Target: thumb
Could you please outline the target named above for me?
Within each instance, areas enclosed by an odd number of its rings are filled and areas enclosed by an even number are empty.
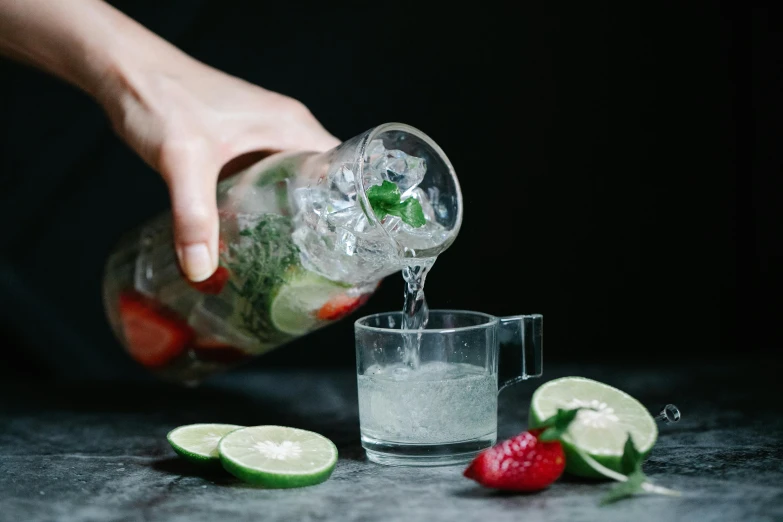
[[[181,268],[188,279],[195,282],[203,281],[211,276],[217,267],[218,261],[218,247],[219,225],[216,196],[217,169],[208,169],[202,164],[198,168],[177,170],[165,177],[169,188],[172,207],[175,247]]]

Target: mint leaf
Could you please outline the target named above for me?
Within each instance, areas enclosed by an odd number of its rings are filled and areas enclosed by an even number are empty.
[[[567,430],[570,424],[576,417],[581,408],[577,408],[569,410],[558,409],[556,414],[543,421],[541,425],[545,430],[537,437],[542,441],[552,441],[560,439]]]
[[[383,220],[387,215],[391,215],[400,217],[402,221],[410,226],[417,228],[423,226],[426,222],[422,207],[418,201],[413,198],[409,198],[401,202],[401,195],[397,185],[388,181],[383,181],[382,185],[375,185],[370,187],[366,192],[369,201],[373,211],[379,220]]]
[[[403,201],[399,209],[399,214],[394,214],[399,216],[402,220],[404,222],[413,227],[417,228],[425,225],[426,221],[421,205],[415,198],[409,198]]]
[[[374,211],[378,214],[378,209],[384,210],[399,205],[401,197],[399,190],[396,184],[388,181],[383,181],[382,185],[373,185],[365,192]],[[378,216],[380,220],[382,216]]]
[[[271,320],[270,298],[285,279],[289,270],[293,267],[299,266],[300,260],[299,251],[292,238],[293,224],[292,218],[269,213],[264,214],[254,226],[242,230],[238,234],[251,240],[228,246],[231,254],[228,266],[236,277],[228,282],[241,299],[237,312],[242,321],[243,330],[265,344],[281,342],[288,339],[287,335],[278,332]]]
[[[627,438],[621,463],[621,468],[626,476],[625,480],[614,486],[605,496],[600,503],[604,505],[632,496],[639,493],[647,493],[664,495],[669,496],[680,496],[680,492],[659,486],[652,483],[645,475],[642,470],[642,463],[643,457],[636,448],[629,433]],[[609,476],[616,480],[623,477],[617,477]]]
[[[638,493],[644,492],[643,485],[646,481],[645,475],[640,471],[636,471],[627,476],[628,480],[617,484],[611,488],[601,501],[601,505],[604,505],[612,503],[624,498],[630,497]]]
[[[639,452],[635,446],[631,435],[629,434],[625,444],[624,451],[621,462],[621,472],[626,475],[630,475],[637,472],[641,472],[642,467],[643,457]]]

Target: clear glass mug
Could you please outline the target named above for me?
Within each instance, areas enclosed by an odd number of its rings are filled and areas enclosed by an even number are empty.
[[[432,466],[467,463],[481,451],[492,446],[497,440],[497,398],[500,390],[509,385],[542,374],[543,316],[537,314],[498,318],[487,314],[469,311],[431,310],[426,328],[421,330],[400,330],[402,314],[397,312],[375,314],[355,321],[355,336],[361,441],[369,460],[388,465]],[[418,343],[418,368],[412,368],[405,354],[406,341]]]
[[[304,152],[275,154],[218,184],[217,198],[220,220],[219,270],[205,282],[191,285],[181,274],[174,250],[170,213],[165,213],[127,235],[109,257],[104,275],[104,303],[112,328],[132,358],[164,378],[193,385],[213,373],[270,350],[348,315],[364,303],[384,277],[411,265],[426,264],[449,247],[458,234],[462,219],[462,195],[453,167],[439,146],[421,131],[403,124],[389,123],[373,128],[325,153]],[[427,224],[416,229],[394,216],[377,217],[369,202],[366,190],[385,181],[396,183],[402,199],[415,198],[423,208]]]

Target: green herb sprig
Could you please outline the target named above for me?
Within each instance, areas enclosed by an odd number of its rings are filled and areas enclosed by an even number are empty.
[[[632,438],[629,434],[624,447],[624,451],[621,462],[621,472],[614,471],[599,463],[573,443],[568,434],[568,428],[575,418],[579,410],[588,408],[577,408],[569,410],[558,409],[556,414],[540,423],[539,427],[544,428],[543,432],[538,436],[541,441],[552,441],[557,440],[570,443],[574,449],[590,467],[605,477],[619,482],[605,494],[600,503],[604,505],[626,498],[641,494],[656,494],[670,496],[681,496],[680,492],[654,484],[642,471],[644,457],[635,446]]]
[[[417,228],[424,226],[426,221],[421,205],[416,199],[411,197],[401,201],[401,195],[397,185],[388,181],[383,181],[382,185],[375,185],[370,187],[366,192],[369,201],[373,211],[378,219],[382,220],[388,215],[400,217],[402,221],[410,226]]]
[[[276,290],[285,282],[287,273],[299,266],[299,251],[292,239],[293,224],[291,218],[274,214],[264,214],[254,227],[242,230],[239,235],[250,240],[231,247],[231,260],[227,263],[237,282],[232,278],[231,284],[243,301],[241,315],[246,331],[262,342],[273,342],[283,340],[271,323],[270,314],[271,301]]]
[[[621,499],[630,497],[639,494],[659,494],[669,496],[680,496],[680,492],[659,486],[651,482],[646,476],[642,470],[642,465],[644,458],[636,448],[629,433],[625,446],[621,462],[622,475],[624,479],[604,473],[608,477],[621,481],[610,489],[601,501],[601,504],[609,504]]]

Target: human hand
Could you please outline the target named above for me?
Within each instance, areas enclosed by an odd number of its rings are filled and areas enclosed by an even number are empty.
[[[106,109],[117,133],[153,168],[160,173],[169,188],[173,213],[175,246],[183,271],[192,281],[200,281],[209,277],[217,267],[219,223],[216,202],[216,183],[222,167],[231,160],[244,154],[257,151],[272,152],[295,149],[319,151],[327,150],[339,144],[339,140],[327,132],[304,105],[293,99],[264,89],[191,60],[175,66],[168,62],[161,70],[149,70],[106,85],[97,96]]]
[[[103,1],[97,0],[74,0],[70,2],[52,2],[48,0],[0,0],[0,53],[34,65],[75,85],[94,97],[106,110],[116,131],[148,164],[162,175],[169,188],[173,210],[175,247],[185,274],[194,282],[208,278],[217,267],[219,225],[216,204],[216,184],[220,171],[229,161],[253,151],[271,152],[294,149],[318,151],[327,150],[339,144],[300,102],[228,75],[195,60]]]

